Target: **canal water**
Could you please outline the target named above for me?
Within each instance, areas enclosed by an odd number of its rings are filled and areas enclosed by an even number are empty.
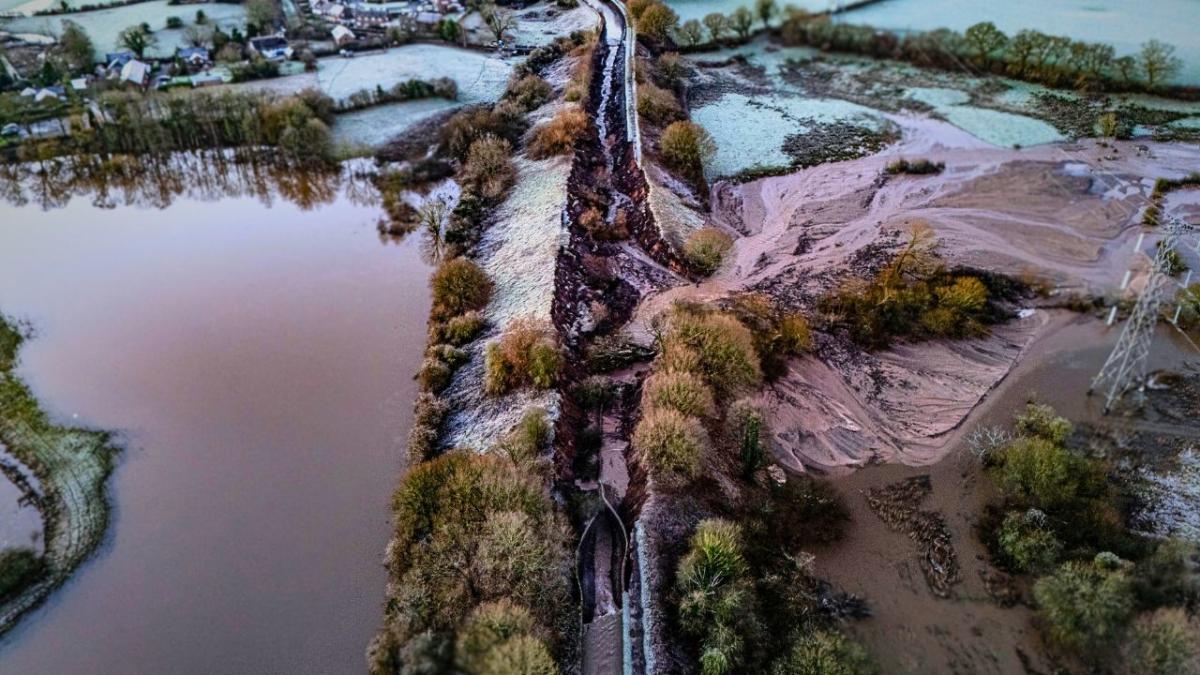
[[[428,312],[427,269],[415,237],[400,243],[382,243],[375,228],[380,211],[344,186],[324,186],[317,197],[304,188],[303,208],[270,189],[255,197],[212,194],[156,199],[157,205],[131,204],[79,190],[64,206],[0,203],[0,312],[31,322],[36,334],[24,347],[19,372],[57,421],[115,430],[126,447],[109,486],[114,515],[100,552],[0,643],[0,672],[10,675],[96,673],[361,673],[365,647],[380,621],[385,576],[381,561],[389,533],[388,497],[399,475]]]

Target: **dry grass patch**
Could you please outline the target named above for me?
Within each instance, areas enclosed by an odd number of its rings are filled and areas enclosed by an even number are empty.
[[[574,106],[561,109],[553,119],[535,128],[526,147],[527,153],[533,159],[543,159],[553,156],[572,153],[576,139],[587,129],[587,117],[583,110]]]

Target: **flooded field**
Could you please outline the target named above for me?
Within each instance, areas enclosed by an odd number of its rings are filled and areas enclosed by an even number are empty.
[[[1022,29],[1035,29],[1046,33],[1113,45],[1118,55],[1135,53],[1146,40],[1157,39],[1175,46],[1184,66],[1176,79],[1180,84],[1200,85],[1200,43],[1195,39],[1194,28],[1200,20],[1200,4],[1192,0],[1161,0],[1145,5],[1117,0],[1061,0],[1051,3],[1029,0],[995,3],[978,0],[960,0],[956,2],[938,2],[934,0],[886,0],[837,15],[839,20],[893,30],[930,30],[945,28],[961,31],[978,22],[989,21],[1010,35]]]
[[[158,207],[70,187],[76,198],[43,210],[35,193],[26,206],[0,205],[0,310],[33,325],[18,371],[57,421],[114,430],[125,448],[108,489],[114,515],[102,550],[0,644],[3,673],[336,673],[361,671],[365,646],[376,628],[385,576],[380,558],[389,534],[388,499],[401,463],[428,308],[427,269],[415,237],[400,244],[382,244],[374,228],[380,212],[351,183],[287,184],[286,188],[304,207],[280,196],[283,185],[170,197],[179,185],[138,186]],[[15,507],[7,492],[0,492],[6,516]],[[12,535],[28,546],[28,527]]]

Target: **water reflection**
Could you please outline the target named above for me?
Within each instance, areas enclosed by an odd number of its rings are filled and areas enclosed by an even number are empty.
[[[380,193],[374,182],[376,173],[368,161],[347,162],[330,168],[298,168],[293,164],[277,161],[253,149],[234,150],[181,153],[166,156],[92,155],[66,156],[25,163],[0,164],[0,198],[12,206],[34,205],[43,209],[61,208],[76,197],[89,199],[98,208],[111,209],[120,206],[139,206],[165,209],[180,197],[208,202],[226,198],[250,197],[269,207],[280,198],[306,211],[331,203],[341,194],[355,205],[374,206],[380,204]]]

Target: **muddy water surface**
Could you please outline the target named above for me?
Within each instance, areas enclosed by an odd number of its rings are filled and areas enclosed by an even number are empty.
[[[253,199],[178,200],[164,210],[126,206],[100,210],[79,197],[56,211],[0,204],[0,311],[31,321],[38,334],[24,347],[20,372],[56,419],[118,431],[127,446],[109,487],[115,517],[99,554],[0,644],[0,671],[7,675],[53,673],[349,673],[363,670],[363,651],[377,624],[385,577],[380,561],[389,531],[387,500],[399,471],[428,308],[427,275],[416,241],[384,246],[373,229],[379,211],[338,197],[307,212],[279,199],[270,208]]]

